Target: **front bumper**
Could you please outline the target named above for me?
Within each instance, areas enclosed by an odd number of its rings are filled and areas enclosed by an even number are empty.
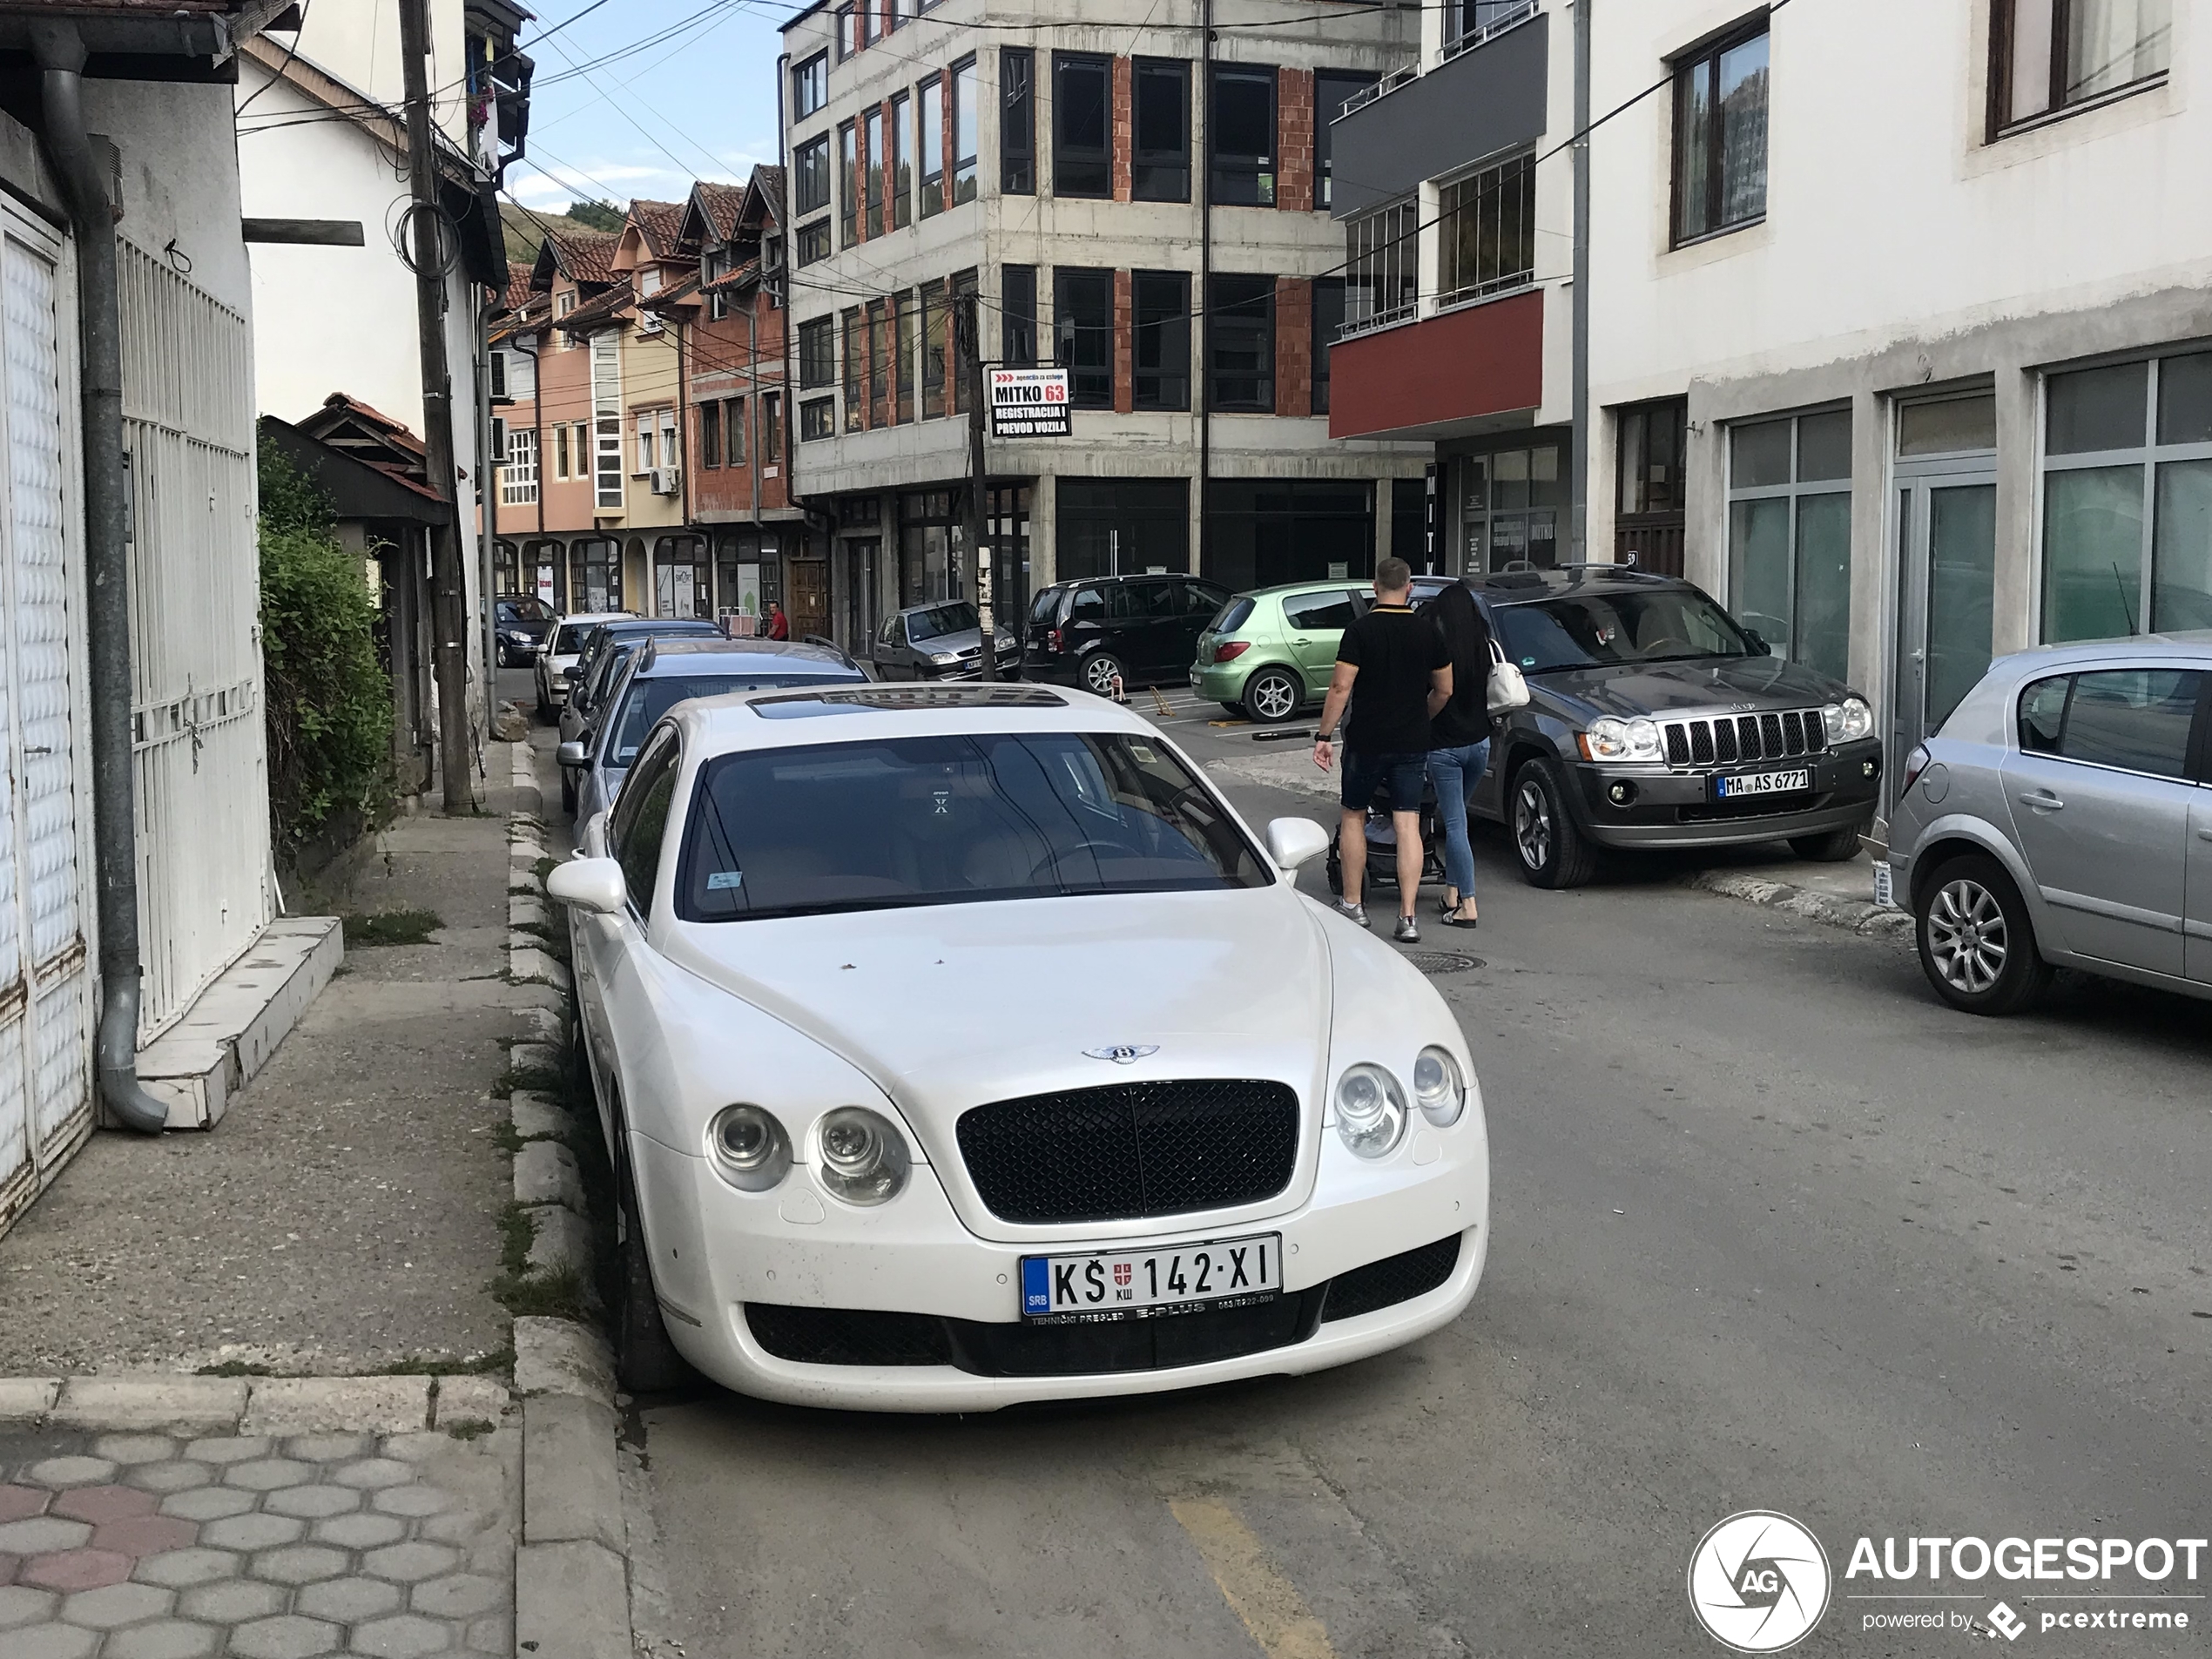
[[[1870,820],[1878,804],[1883,749],[1878,738],[1846,744],[1824,754],[1740,765],[1675,771],[1656,766],[1574,763],[1567,767],[1576,813],[1587,835],[1602,846],[1628,849],[1726,846],[1822,833]],[[1723,803],[1713,799],[1711,780],[1717,775],[1790,769],[1810,765],[1814,787],[1806,793]],[[1613,799],[1616,786],[1625,787],[1631,797],[1625,806]]]
[[[1284,1297],[1315,1290],[1340,1275],[1458,1235],[1460,1252],[1448,1277],[1433,1289],[1365,1314],[1321,1323],[1301,1340],[1200,1364],[1076,1374],[986,1375],[947,1364],[803,1364],[769,1353],[746,1320],[745,1304],[917,1314],[1004,1326],[1018,1325],[1022,1257],[1082,1251],[1086,1242],[1001,1243],[978,1238],[961,1224],[928,1166],[916,1163],[908,1190],[881,1210],[855,1211],[820,1194],[803,1165],[771,1194],[737,1193],[715,1177],[704,1160],[632,1135],[633,1163],[669,1334],[683,1354],[706,1376],[745,1394],[799,1405],[919,1413],[992,1410],[1016,1403],[1162,1392],[1260,1375],[1302,1373],[1356,1360],[1409,1342],[1458,1317],[1478,1285],[1487,1249],[1487,1155],[1480,1140],[1422,1167],[1339,1184],[1345,1197],[1324,1198],[1326,1180],[1305,1204],[1281,1216],[1236,1224],[1234,1233],[1281,1232],[1285,1249]],[[1149,1239],[1116,1241],[1116,1251],[1224,1236],[1196,1218],[1167,1224]]]

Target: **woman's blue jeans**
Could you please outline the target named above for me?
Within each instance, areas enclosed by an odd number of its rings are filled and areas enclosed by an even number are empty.
[[[1444,844],[1444,860],[1447,882],[1463,901],[1474,896],[1475,872],[1468,827],[1468,809],[1477,786],[1487,770],[1490,748],[1489,738],[1464,747],[1432,749],[1426,755],[1426,769],[1436,794]]]

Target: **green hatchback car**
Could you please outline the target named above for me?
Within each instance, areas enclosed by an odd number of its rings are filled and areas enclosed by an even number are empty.
[[[1372,597],[1366,581],[1335,580],[1286,585],[1237,595],[1227,603],[1199,637],[1189,682],[1201,695],[1220,702],[1226,710],[1262,724],[1285,724],[1322,698],[1331,680],[1341,631]]]

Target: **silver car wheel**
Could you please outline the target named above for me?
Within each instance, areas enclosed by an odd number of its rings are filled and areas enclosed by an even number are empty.
[[[2003,974],[2008,956],[2008,931],[2002,907],[1991,891],[1976,880],[1962,877],[1947,883],[1939,891],[1930,907],[1926,923],[1928,948],[1939,974],[1946,984],[1963,994],[1979,995],[1987,992]]]
[[[1270,722],[1287,719],[1294,712],[1298,700],[1297,690],[1286,677],[1272,675],[1263,678],[1254,690],[1254,703],[1260,714]]]
[[[1543,871],[1551,858],[1553,833],[1548,802],[1533,777],[1522,782],[1516,792],[1514,810],[1514,839],[1524,864],[1531,871]]]
[[[1102,654],[1087,660],[1083,670],[1086,688],[1096,695],[1109,697],[1112,696],[1114,678],[1121,672],[1118,662],[1109,656]]]

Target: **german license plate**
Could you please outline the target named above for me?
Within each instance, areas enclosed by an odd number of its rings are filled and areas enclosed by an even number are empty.
[[[1022,1318],[1056,1323],[1156,1317],[1204,1306],[1238,1305],[1270,1299],[1282,1290],[1282,1247],[1278,1233],[1136,1250],[1025,1258],[1022,1260]]]
[[[1717,778],[1715,781],[1716,796],[1721,799],[1809,791],[1813,785],[1810,768],[1797,768]]]

